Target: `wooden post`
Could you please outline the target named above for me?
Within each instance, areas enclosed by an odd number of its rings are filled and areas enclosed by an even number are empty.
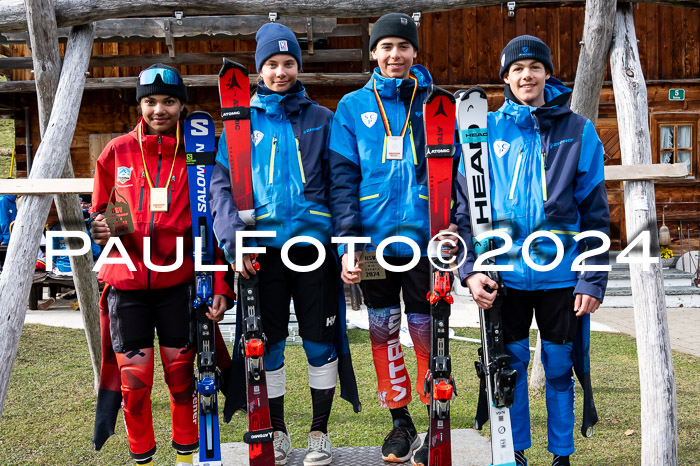
[[[588,0],[585,6],[585,19],[583,37],[570,107],[572,111],[589,119],[595,124],[598,116],[599,103],[608,52],[610,48],[614,21],[616,0]],[[544,369],[541,360],[541,336],[538,330],[536,349],[534,353],[529,385],[529,389],[542,389],[545,385]]]
[[[642,466],[677,465],[678,453],[676,389],[665,302],[663,279],[660,263],[651,264],[646,272],[640,264],[629,264],[634,310],[640,381],[642,446],[641,457]],[[652,163],[648,116],[647,91],[639,57],[631,4],[619,3],[615,17],[614,36],[610,60],[620,139],[620,148],[623,164],[648,164]],[[654,185],[652,181],[624,181],[625,214],[628,238],[633,239],[645,230],[651,234],[651,257],[659,257],[659,250]]]
[[[37,91],[40,131],[42,139],[49,120],[60,75],[60,57],[58,47],[58,39],[54,8],[51,0],[25,0]],[[96,277],[92,271],[93,263],[91,251],[81,256],[69,256],[77,295],[83,321],[93,369],[95,391],[98,387],[101,361],[99,307],[99,288]],[[78,195],[56,195],[54,199],[61,224],[65,230],[86,232]],[[74,178],[72,164],[69,156],[62,174],[64,178]],[[72,249],[78,249],[83,245],[80,239],[71,237],[67,239],[67,246]]]
[[[16,357],[21,331],[23,326],[31,283],[30,277],[35,265],[36,254],[51,202],[51,196],[27,196],[20,206],[8,247],[4,268],[0,276],[0,352],[3,356],[0,360],[0,417],[3,410],[13,364]],[[60,80],[55,99],[55,106],[62,111],[52,113],[45,135],[37,151],[31,178],[56,178],[60,176],[66,163],[78,116],[93,39],[93,25],[74,27],[68,41]]]
[[[599,102],[607,59],[611,44],[615,13],[616,0],[590,0],[586,2],[584,32],[575,79],[575,83],[570,107],[572,111],[589,119],[595,124],[598,118]]]

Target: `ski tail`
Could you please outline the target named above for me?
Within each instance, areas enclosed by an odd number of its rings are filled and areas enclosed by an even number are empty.
[[[190,302],[197,325],[197,381],[199,416],[199,464],[210,466],[222,465],[221,458],[218,407],[219,374],[216,365],[215,339],[216,331],[216,323],[209,320],[206,315],[209,306],[213,303],[214,275],[212,271],[195,271],[195,285],[190,297]],[[208,203],[208,195],[211,177],[215,160],[215,128],[213,120],[207,112],[195,111],[188,115],[185,121],[185,145],[193,239],[195,248],[193,252],[195,262],[213,266],[215,250],[212,219]]]

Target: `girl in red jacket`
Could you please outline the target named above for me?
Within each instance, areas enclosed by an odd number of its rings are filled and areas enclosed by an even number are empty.
[[[113,139],[105,148],[97,161],[94,180],[91,235],[97,244],[104,246],[110,238],[117,235],[133,264],[131,268],[124,263],[102,265],[97,279],[108,284],[103,294],[109,316],[109,335],[118,366],[121,383],[122,406],[131,455],[138,464],[151,464],[156,448],[153,429],[150,396],[154,370],[154,328],[158,334],[161,358],[170,395],[172,424],[172,445],[177,451],[177,466],[192,465],[192,454],[198,445],[198,405],[193,375],[193,364],[196,352],[195,328],[190,313],[194,275],[190,208],[184,146],[182,138],[182,121],[186,114],[187,92],[180,73],[172,67],[156,64],[141,72],[136,90],[136,96],[142,116],[131,133]],[[212,321],[220,322],[227,307],[226,296],[233,297],[220,273],[215,283],[215,297],[208,316]],[[103,215],[114,208],[127,218],[120,219],[118,231]],[[144,238],[150,238],[150,269],[144,261]],[[170,272],[152,271],[153,266],[167,266],[181,261],[181,265]],[[178,258],[177,245],[180,237],[184,243]],[[114,247],[108,257],[121,257]]]

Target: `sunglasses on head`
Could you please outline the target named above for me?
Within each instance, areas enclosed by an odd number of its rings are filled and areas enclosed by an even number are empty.
[[[170,69],[158,68],[150,68],[142,71],[139,75],[139,85],[149,85],[153,84],[159,75],[164,84],[171,85],[176,85],[180,83],[180,79],[178,73]]]

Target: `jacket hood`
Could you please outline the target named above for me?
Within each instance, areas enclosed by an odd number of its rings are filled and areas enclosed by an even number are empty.
[[[370,80],[363,86],[371,91],[373,90],[373,81],[376,81],[376,85],[377,91],[381,97],[385,97],[389,98],[393,97],[403,89],[412,89],[413,79],[387,78],[381,75],[380,68],[376,67]],[[418,82],[418,90],[422,90],[426,89],[431,85],[433,81],[431,76],[427,69],[421,65],[413,65],[410,70],[416,78]],[[410,93],[408,96],[410,100]]]
[[[299,80],[295,85],[287,91],[282,93],[271,91],[261,83],[258,85],[258,89],[251,102],[251,107],[259,109],[266,113],[269,117],[281,119],[286,115],[290,115],[299,112],[303,106],[310,105],[314,103],[306,96],[304,87]]]
[[[522,104],[514,95],[508,85],[505,85],[504,92],[506,99],[500,110],[505,114],[510,115],[514,117],[518,126],[524,126],[531,125],[531,114],[535,114],[540,120],[550,120],[571,112],[569,105],[569,101],[572,93],[571,89],[565,86],[562,82],[555,78],[550,77],[546,82],[544,90],[545,104],[540,107],[535,107]]]

